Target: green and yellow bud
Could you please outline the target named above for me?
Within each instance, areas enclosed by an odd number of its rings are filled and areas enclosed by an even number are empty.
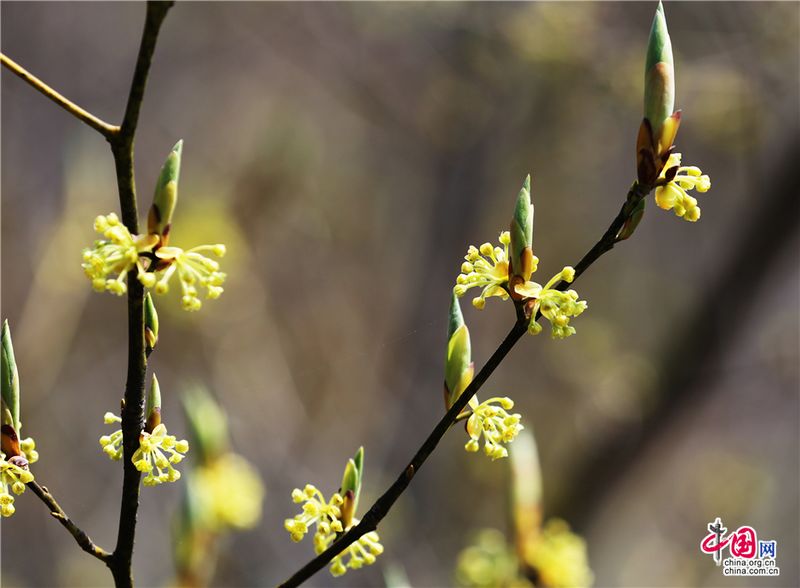
[[[529,280],[534,269],[534,258],[532,249],[533,233],[534,209],[531,200],[531,178],[528,174],[518,195],[513,217],[510,226],[510,258],[509,277],[517,276],[524,281]]]
[[[189,389],[182,397],[182,403],[186,414],[189,431],[190,442],[197,452],[201,465],[211,462],[215,458],[228,450],[229,444],[227,416],[211,395],[204,387],[196,386]]]
[[[148,354],[152,352],[158,342],[159,330],[159,317],[150,293],[146,291],[144,301],[145,323],[145,341]]]
[[[642,198],[632,212],[628,216],[625,221],[616,238],[617,242],[625,240],[631,237],[635,231],[643,216],[645,208],[646,199]]]
[[[653,135],[656,140],[661,136],[662,127],[667,118],[673,114],[675,97],[675,81],[672,48],[663,7],[659,1],[651,28],[646,58],[645,71],[644,114],[650,123]]]
[[[157,182],[152,205],[148,217],[148,233],[159,235],[161,239],[161,245],[166,245],[168,242],[173,213],[177,202],[182,148],[183,141],[181,140],[173,147],[162,168]]]
[[[153,374],[150,388],[149,388],[146,400],[146,407],[145,411],[146,419],[145,429],[148,433],[152,433],[156,426],[161,423],[161,396],[159,383],[155,374]]]
[[[542,523],[542,476],[538,452],[534,435],[528,428],[519,433],[515,443],[515,449],[510,455],[511,475],[512,511],[518,557],[523,558],[526,551],[526,547],[537,540],[540,532]]]
[[[342,515],[340,519],[345,530],[352,524],[357,507],[361,488],[363,468],[364,449],[361,446],[354,457],[349,459],[345,469],[342,481],[340,493],[344,500],[341,509]]]
[[[9,325],[7,320],[4,320],[2,328],[2,340],[0,353],[2,357],[2,400],[6,407],[10,415],[11,423],[3,423],[12,425],[15,430],[19,431],[20,416],[19,412],[20,400],[19,380]]]
[[[444,391],[445,405],[448,410],[455,402],[471,382],[474,374],[474,365],[471,359],[471,343],[468,329],[465,323],[457,296],[453,294],[451,300],[448,327],[448,338],[445,371],[445,387]]]

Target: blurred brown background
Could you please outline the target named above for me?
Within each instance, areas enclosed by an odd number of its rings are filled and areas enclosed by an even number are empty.
[[[177,138],[185,141],[174,243],[227,242],[225,295],[196,314],[182,313],[177,294],[157,299],[163,334],[150,365],[159,375],[170,432],[186,432],[177,398],[188,383],[204,381],[228,409],[236,449],[257,465],[268,487],[264,518],[258,529],[230,538],[214,582],[221,586],[274,585],[311,557],[310,540],[293,545],[281,523],[295,512],[290,490],[307,482],[335,489],[347,457],[362,443],[366,448],[365,508],[393,479],[442,413],[441,384],[449,292],[468,244],[491,240],[507,225],[518,187],[528,171],[534,174],[535,247],[543,280],[587,251],[615,215],[634,174],[634,140],[641,119],[643,52],[656,3],[398,4],[178,3],[162,30],[141,118],[136,154],[140,210],[148,206],[158,169]],[[590,560],[599,586],[794,586],[798,584],[798,162],[799,5],[795,3],[668,3],[666,9],[677,66],[677,106],[685,112],[677,149],[712,177],[712,191],[699,197],[703,218],[693,226],[651,205],[635,236],[598,262],[575,286],[589,304],[572,339],[525,338],[484,388],[514,397],[543,454],[546,513],[566,518],[588,540]],[[21,378],[23,432],[36,438],[41,457],[33,472],[98,544],[114,547],[122,471],[99,451],[103,412],[118,408],[126,365],[125,301],[93,293],[80,268],[80,249],[93,241],[92,218],[118,208],[112,161],[103,139],[4,70],[2,80],[2,315],[11,321]],[[322,571],[308,585],[382,586],[381,564],[400,563],[414,586],[450,586],[455,559],[470,532],[485,526],[505,527],[506,464],[463,452],[463,432],[453,430],[379,529],[386,551],[376,565],[336,581]],[[2,4],[2,51],[107,122],[118,122],[124,107],[143,20],[143,4],[65,3]],[[111,580],[102,564],[84,555],[30,492],[18,498],[15,517],[2,521],[2,578],[5,586],[107,586]],[[698,548],[708,522],[718,515],[729,528],[752,524],[761,538],[778,540],[779,579],[727,579]],[[171,578],[169,521],[181,495],[177,484],[144,489],[134,564],[141,586],[164,586]],[[494,302],[481,313],[465,307],[478,366],[488,357],[512,322],[511,307]]]

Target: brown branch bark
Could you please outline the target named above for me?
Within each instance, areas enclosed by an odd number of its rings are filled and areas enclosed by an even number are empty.
[[[91,555],[102,561],[107,562],[112,555],[95,544],[88,535],[73,522],[67,515],[46,487],[39,485],[36,481],[27,483],[27,487],[31,489],[42,501],[50,509],[50,514],[62,524],[72,535],[80,547],[85,551]]]

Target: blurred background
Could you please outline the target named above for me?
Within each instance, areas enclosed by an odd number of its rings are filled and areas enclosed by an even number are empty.
[[[160,165],[177,139],[185,139],[173,244],[227,243],[225,294],[195,314],[182,312],[177,293],[157,298],[162,337],[149,365],[159,376],[169,432],[185,437],[180,395],[202,381],[227,410],[233,448],[258,468],[266,489],[263,519],[255,529],[226,538],[212,583],[219,586],[274,586],[311,558],[310,540],[292,544],[282,522],[297,513],[289,492],[310,481],[327,492],[338,486],[344,464],[360,444],[367,450],[361,512],[390,484],[442,414],[443,363],[449,293],[468,245],[493,240],[508,224],[519,185],[532,172],[538,276],[544,280],[581,257],[609,226],[634,176],[634,143],[641,118],[643,54],[656,3],[381,3],[377,4],[177,3],[162,29],[140,121],[136,150],[138,202],[144,218]],[[564,341],[525,337],[486,385],[484,395],[511,395],[542,452],[545,515],[562,517],[585,538],[597,586],[797,586],[799,545],[798,248],[800,5],[793,3],[692,3],[665,5],[676,60],[677,108],[684,110],[677,151],[712,177],[712,191],[699,197],[703,218],[692,225],[650,205],[635,236],[601,259],[575,286],[590,308],[574,322],[579,335]],[[2,317],[10,319],[21,380],[23,434],[35,437],[41,458],[32,471],[100,546],[114,547],[122,472],[99,449],[103,412],[118,409],[126,370],[126,313],[124,300],[94,293],[80,268],[80,251],[94,240],[93,217],[119,209],[112,160],[104,139],[3,69],[2,76]],[[455,562],[473,532],[488,526],[507,531],[508,464],[463,451],[466,436],[458,427],[449,433],[379,529],[386,551],[377,564],[335,580],[321,571],[308,586],[384,586],[382,567],[402,565],[412,586],[452,586]],[[2,4],[2,51],[84,108],[115,124],[122,116],[143,22],[142,3],[64,3]],[[111,578],[102,564],[84,554],[30,491],[17,498],[17,514],[2,521],[2,579],[5,586],[108,586]],[[134,568],[140,586],[167,586],[174,576],[170,524],[181,498],[180,482],[142,490]],[[731,529],[750,524],[763,539],[777,540],[779,579],[725,578],[698,546],[717,515]],[[464,302],[477,367],[488,358],[513,322],[511,306],[494,301],[479,313]]]

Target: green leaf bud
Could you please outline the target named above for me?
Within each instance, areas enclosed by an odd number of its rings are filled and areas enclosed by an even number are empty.
[[[645,209],[646,199],[642,198],[634,209],[626,219],[616,238],[617,242],[625,240],[631,237],[638,226],[643,216]]]
[[[522,549],[537,539],[542,521],[542,476],[537,447],[534,435],[531,428],[527,427],[518,434],[514,444],[514,451],[510,452],[512,508],[514,526],[517,537],[516,544]]]
[[[531,200],[531,178],[528,174],[518,195],[510,228],[510,260],[511,266],[510,275],[519,276],[525,281],[529,280],[533,270],[533,254],[532,250],[534,210]]]
[[[187,417],[190,439],[190,445],[199,457],[200,463],[207,463],[227,451],[229,445],[227,416],[208,391],[203,387],[198,385],[189,389],[182,397],[182,403]]]
[[[152,299],[150,292],[146,292],[144,300],[145,324],[145,335],[146,349],[148,354],[152,352],[158,342],[159,330],[159,319],[156,308]]]
[[[173,148],[162,167],[156,186],[153,202],[148,215],[148,233],[161,236],[161,245],[167,244],[174,210],[177,202],[182,148],[183,141],[179,140]]]
[[[145,414],[146,416],[146,430],[150,432],[161,423],[161,396],[159,383],[155,374],[153,374],[150,387],[147,393]]]
[[[9,325],[7,320],[4,320],[2,328],[2,348],[0,352],[2,356],[2,399],[8,409],[12,422],[10,423],[18,432],[20,427],[20,401],[19,397],[20,393],[18,372],[14,354],[13,347]]]
[[[472,380],[474,368],[471,358],[471,343],[468,329],[464,321],[457,296],[452,293],[448,326],[448,339],[445,370],[445,388],[444,392],[446,409],[449,409],[463,392]]]
[[[673,114],[675,93],[674,65],[671,42],[667,26],[663,5],[659,2],[651,28],[646,58],[645,71],[644,114],[651,124],[653,137],[658,141],[665,120]]]

